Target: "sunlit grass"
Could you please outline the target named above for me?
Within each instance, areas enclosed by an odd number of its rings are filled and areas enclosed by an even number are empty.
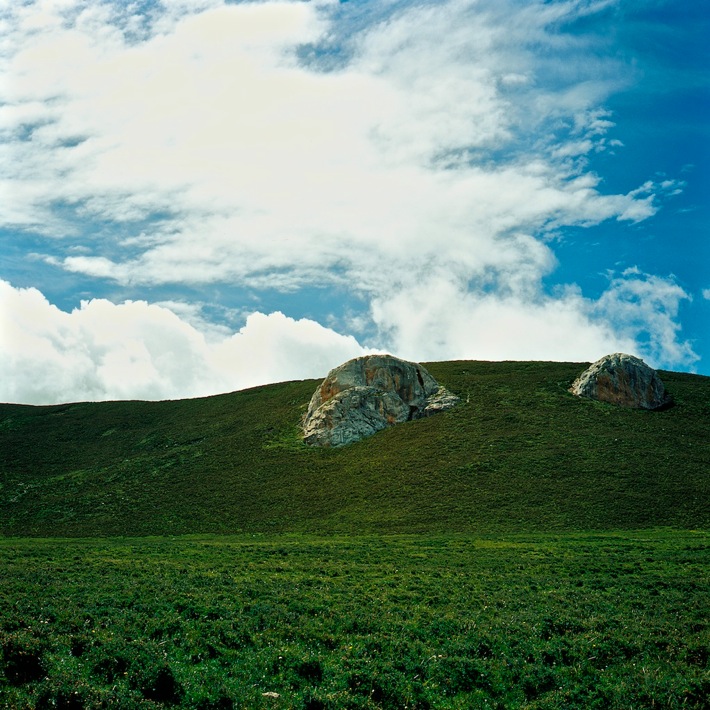
[[[702,708],[710,692],[708,610],[710,534],[706,533],[647,531],[629,534],[494,537],[448,536],[334,537],[296,536],[180,539],[8,540],[0,542],[0,641],[3,651],[0,673],[0,703],[7,707],[152,707],[175,704],[193,708],[256,707],[303,708],[473,708],[477,707],[582,708],[643,707]]]

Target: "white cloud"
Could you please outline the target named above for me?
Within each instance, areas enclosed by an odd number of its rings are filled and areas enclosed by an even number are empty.
[[[143,250],[118,251],[109,264],[106,254],[66,259],[66,269],[126,282],[235,280],[260,283],[265,270],[289,267],[298,283],[345,262],[355,282],[371,271],[371,259],[401,269],[399,254],[417,255],[423,265],[443,234],[454,251],[477,251],[476,269],[497,261],[493,239],[511,230],[535,233],[551,222],[589,225],[609,218],[642,219],[653,213],[652,196],[601,195],[597,185],[576,189],[579,168],[567,159],[600,144],[610,123],[589,107],[619,81],[617,68],[596,58],[570,36],[561,43],[554,24],[581,11],[577,3],[536,4],[452,2],[407,10],[354,36],[350,63],[328,74],[297,63],[295,47],[324,38],[331,29],[323,7],[305,3],[274,2],[225,5],[213,1],[186,11],[187,4],[171,4],[142,41],[128,42],[123,33],[131,22],[112,4],[30,4],[17,10],[11,46],[6,50],[5,131],[10,140],[0,160],[4,175],[12,175],[13,207],[4,220],[61,231],[46,210],[56,200],[76,205],[84,218],[122,222],[147,218],[155,211],[171,215],[145,232]],[[510,152],[492,167],[488,153],[503,150]],[[539,126],[556,133],[541,142]]]
[[[534,290],[511,289],[503,296],[498,288],[489,295],[473,294],[444,274],[434,274],[417,289],[374,301],[372,315],[382,334],[384,343],[392,351],[413,359],[455,359],[592,361],[608,353],[621,351],[639,354],[655,366],[691,365],[698,360],[689,342],[680,340],[680,329],[676,321],[679,305],[690,297],[674,281],[630,270],[610,280],[609,288],[596,300],[584,298],[578,289],[570,287],[548,296]]]
[[[0,401],[45,404],[70,401],[123,399],[165,399],[200,396],[239,389],[275,381],[322,377],[328,370],[345,360],[367,353],[352,336],[343,336],[308,319],[294,320],[279,313],[252,313],[237,334],[211,333],[209,338],[166,307],[140,302],[113,303],[95,298],[68,314],[49,303],[37,289],[17,289],[0,280],[0,360],[3,364],[3,376],[0,382]]]
[[[710,300],[710,288],[706,289],[705,288],[702,292],[703,298],[707,300]]]
[[[650,363],[660,366],[692,365],[700,358],[694,353],[691,342],[679,340],[680,327],[677,318],[681,304],[692,299],[672,278],[667,279],[642,273],[636,268],[631,268],[611,280],[609,287],[595,305],[595,313],[619,333],[637,343],[637,349],[643,352]]]
[[[88,301],[68,314],[50,303],[37,289],[17,289],[0,280],[0,360],[3,364],[0,401],[44,404],[68,401],[120,399],[166,399],[207,395],[278,381],[323,377],[334,365],[374,350],[361,346],[354,337],[342,335],[309,319],[294,320],[280,313],[251,313],[236,334],[205,321],[196,306],[173,301],[159,305],[138,301],[115,304],[101,298]],[[433,274],[423,283],[373,303],[371,317],[379,329],[378,348],[413,360],[468,359],[522,359],[590,361],[614,351],[636,352],[656,366],[697,360],[689,343],[680,341],[674,315],[687,294],[671,281],[630,271],[611,280],[608,290],[596,301],[587,300],[573,287],[551,298],[512,289],[505,295],[474,296],[443,273]]]
[[[459,357],[590,360],[613,349],[642,349],[662,363],[693,363],[692,348],[680,340],[675,315],[685,294],[666,279],[625,274],[595,303],[572,286],[548,295],[542,281],[557,265],[547,237],[569,226],[592,226],[606,220],[637,222],[656,214],[658,197],[683,187],[674,181],[650,182],[617,194],[605,194],[603,178],[588,170],[587,155],[622,145],[607,135],[615,125],[601,103],[628,80],[628,71],[606,56],[594,37],[566,33],[563,26],[612,2],[484,0],[459,0],[406,7],[359,28],[336,26],[336,3],[163,1],[141,15],[136,5],[88,0],[41,0],[0,6],[6,31],[0,45],[0,226],[26,228],[54,242],[45,262],[86,277],[117,282],[139,295],[143,286],[216,283],[288,292],[304,286],[340,284],[371,304],[368,316],[387,348],[414,359]],[[173,397],[256,384],[228,368],[256,373],[262,380],[322,375],[333,363],[363,351],[357,343],[309,321],[294,321],[276,313],[251,315],[242,331],[234,336],[207,320],[194,304],[90,301],[71,314],[56,310],[36,291],[10,291],[14,304],[40,314],[45,330],[13,321],[19,341],[36,354],[23,363],[20,346],[7,349],[17,376],[6,396],[32,398]],[[339,63],[324,71],[317,53],[302,61],[298,51],[335,43],[341,51]],[[181,352],[176,372],[155,332]],[[113,319],[127,339],[119,344],[100,325]],[[348,316],[362,327],[363,313]]]

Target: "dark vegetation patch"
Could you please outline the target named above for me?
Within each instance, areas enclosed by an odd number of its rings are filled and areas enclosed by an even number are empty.
[[[662,372],[661,376],[677,405],[665,412],[633,411],[574,397],[566,390],[584,364],[451,362],[426,365],[435,378],[462,398],[459,407],[427,419],[402,424],[339,450],[310,449],[301,442],[298,424],[317,381],[284,383],[216,397],[170,402],[102,402],[43,407],[0,405],[0,533],[7,535],[53,536],[142,535],[259,532],[409,533],[414,532],[493,532],[628,529],[661,526],[702,529],[710,524],[708,485],[710,377]]]
[[[79,540],[0,540],[0,708],[144,708],[177,707],[220,710],[228,708],[605,708],[620,707],[705,708],[710,692],[708,609],[710,582],[710,533],[650,531],[620,534],[580,534],[473,537],[468,535],[363,537],[263,536]]]

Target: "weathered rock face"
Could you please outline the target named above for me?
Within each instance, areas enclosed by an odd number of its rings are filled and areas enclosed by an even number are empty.
[[[653,410],[669,406],[673,402],[656,371],[644,363],[641,359],[627,354],[615,353],[604,357],[594,363],[576,379],[570,390],[573,394],[627,407]]]
[[[339,446],[356,441],[394,424],[428,416],[454,406],[459,399],[439,385],[423,366],[387,355],[372,355],[351,360],[331,371],[313,394],[303,423],[304,439],[307,444],[322,446]]]

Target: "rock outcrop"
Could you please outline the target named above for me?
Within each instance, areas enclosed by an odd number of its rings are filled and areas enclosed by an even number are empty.
[[[325,446],[340,446],[356,441],[394,424],[424,417],[452,407],[458,402],[458,398],[436,382],[427,370],[419,364],[402,360],[389,355],[373,355],[353,359],[332,370],[313,394],[303,421],[304,441],[310,445]]]
[[[668,407],[673,402],[656,371],[647,365],[639,358],[621,353],[614,353],[606,356],[594,363],[576,379],[570,390],[575,395],[632,408],[652,410]]]

